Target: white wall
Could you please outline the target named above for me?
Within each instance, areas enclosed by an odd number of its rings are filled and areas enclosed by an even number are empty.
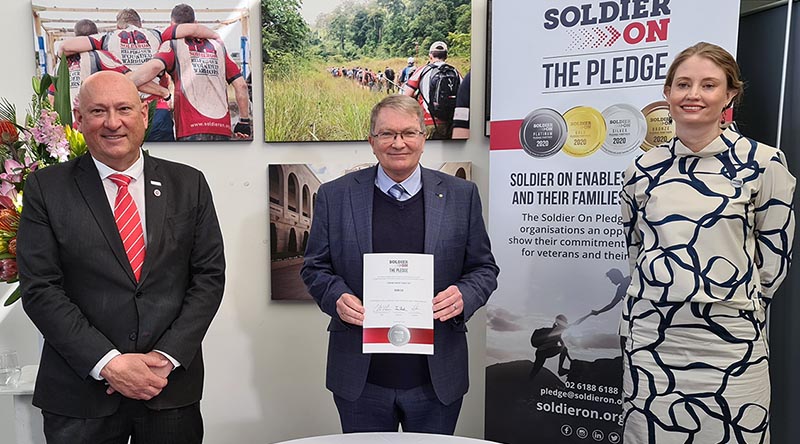
[[[226,292],[221,308],[204,342],[206,381],[202,408],[205,420],[207,443],[267,443],[313,435],[339,433],[338,417],[330,394],[324,387],[327,318],[314,303],[276,303],[269,300],[267,169],[268,163],[339,163],[346,159],[354,163],[375,161],[367,142],[344,143],[264,144],[262,125],[256,124],[253,143],[196,144],[152,144],[145,147],[154,155],[190,164],[204,171],[212,188],[224,236],[228,267]],[[465,143],[427,142],[422,164],[436,165],[444,161],[473,161],[473,180],[478,183],[484,200],[484,214],[488,204],[488,139],[483,137],[482,111],[484,107],[486,4],[481,0],[473,0],[472,138]],[[30,0],[7,0],[0,15],[0,28],[7,37],[4,54],[5,65],[0,84],[0,96],[8,98],[23,113],[31,96],[30,80],[34,72]],[[483,436],[485,317],[482,309],[469,323],[471,389],[465,400],[456,434],[479,438]],[[37,334],[18,305],[0,327],[0,347],[7,345],[19,350],[22,364],[37,363]],[[250,0],[253,67],[260,67],[259,2]],[[10,400],[3,396],[0,400],[0,428],[5,443],[13,414]],[[263,120],[259,69],[253,73],[254,121]]]

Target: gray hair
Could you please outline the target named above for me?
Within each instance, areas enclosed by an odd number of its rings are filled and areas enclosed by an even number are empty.
[[[374,134],[376,121],[380,111],[387,108],[413,116],[417,117],[419,122],[421,131],[425,132],[424,115],[422,107],[415,99],[408,96],[402,95],[388,95],[372,108],[370,116],[370,134]]]

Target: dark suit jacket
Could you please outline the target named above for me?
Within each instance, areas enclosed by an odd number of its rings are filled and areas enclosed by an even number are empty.
[[[440,292],[454,283],[464,296],[464,314],[445,322],[434,321],[434,353],[428,359],[433,387],[440,401],[447,405],[463,396],[468,390],[468,361],[465,322],[485,303],[497,285],[498,268],[495,263],[483,220],[480,200],[476,184],[422,167],[422,188],[425,212],[425,226],[424,253],[434,254],[434,293]],[[336,311],[336,302],[343,293],[351,293],[361,298],[363,293],[363,254],[372,252],[372,216],[374,185],[377,166],[352,173],[321,186],[317,194],[312,226],[301,274],[312,296],[324,312],[331,316],[327,371],[327,387],[334,393],[350,401],[359,398],[365,384],[370,363],[370,354],[362,354],[362,328],[341,321]]]
[[[104,382],[93,379],[88,373],[106,353],[115,348],[122,353],[144,353],[157,349],[175,358],[181,365],[169,375],[168,386],[146,404],[153,409],[172,408],[192,404],[201,398],[204,372],[201,349],[201,342],[220,304],[223,292],[225,267],[222,238],[210,191],[202,173],[190,167],[145,155],[144,164],[147,246],[140,282],[136,283],[97,170],[89,154],[74,160],[37,171],[28,177],[24,192],[24,208],[18,234],[18,258],[23,308],[45,338],[33,403],[44,410],[66,416],[87,418],[106,416],[116,411],[122,395],[106,395]]]

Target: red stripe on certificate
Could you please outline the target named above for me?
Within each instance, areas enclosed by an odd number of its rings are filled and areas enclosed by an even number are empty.
[[[507,121],[492,121],[490,124],[490,150],[500,150],[521,149],[520,134],[520,130],[523,120],[509,120]]]
[[[390,343],[388,336],[390,328],[363,328],[363,343],[376,344],[383,344]],[[433,344],[434,334],[434,329],[408,328],[411,337],[409,341],[410,344]]]

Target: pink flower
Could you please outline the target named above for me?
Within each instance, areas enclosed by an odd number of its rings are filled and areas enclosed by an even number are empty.
[[[44,144],[51,157],[55,158],[60,162],[64,162],[68,160],[70,152],[69,142],[67,141],[64,127],[58,123],[58,115],[55,111],[42,110],[40,117],[35,126],[30,130],[33,140],[37,143]]]
[[[8,282],[17,278],[18,272],[16,260],[12,259],[4,259],[0,261],[0,280]]]
[[[17,194],[16,186],[12,183],[3,180],[0,184],[0,196],[6,197],[13,201],[17,199]]]
[[[36,170],[39,165],[38,161],[33,161],[30,156],[26,153],[24,157],[23,164],[13,159],[7,159],[3,164],[3,173],[0,173],[0,195],[7,196],[14,200],[17,198],[17,187],[21,187],[24,178],[28,173]]]
[[[7,159],[4,163],[3,168],[4,172],[0,174],[0,180],[7,182],[15,183],[19,183],[22,179],[22,175],[24,166],[15,160],[13,159]]]

